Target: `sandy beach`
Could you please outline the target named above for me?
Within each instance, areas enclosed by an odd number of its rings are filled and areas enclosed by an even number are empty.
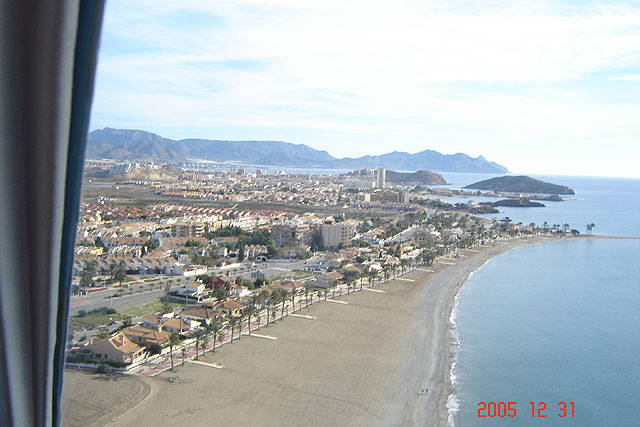
[[[152,378],[139,378],[149,386],[147,394],[134,404],[112,405],[116,409],[107,425],[131,426],[150,425],[207,426],[214,425],[259,425],[263,426],[300,425],[414,425],[447,426],[447,398],[452,393],[449,375],[452,358],[451,336],[449,319],[457,291],[471,273],[491,258],[510,249],[528,244],[559,239],[530,238],[493,243],[460,252],[460,258],[440,258],[433,267],[421,267],[385,284],[335,299],[344,303],[321,302],[297,312],[314,319],[290,316],[258,331],[260,335],[276,338],[246,336],[200,358],[205,364],[190,362]],[[222,363],[223,369],[217,369],[205,363]],[[100,392],[96,387],[95,395],[86,399],[99,399]],[[70,407],[83,404],[77,399]]]

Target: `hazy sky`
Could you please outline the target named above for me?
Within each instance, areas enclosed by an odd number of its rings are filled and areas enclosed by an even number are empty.
[[[514,172],[640,177],[640,3],[633,1],[465,1],[255,0],[213,1],[111,1],[107,2],[100,53],[91,129],[110,127],[148,130],[173,139],[194,137],[237,140],[279,140],[305,144],[338,157],[431,149],[446,153],[461,152],[501,163]]]

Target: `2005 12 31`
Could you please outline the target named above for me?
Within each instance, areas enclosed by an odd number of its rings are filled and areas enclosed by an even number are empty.
[[[517,402],[478,402],[478,417],[515,417],[518,415],[517,406]],[[561,418],[568,417],[575,417],[575,413],[574,402],[558,402],[558,414],[551,414],[551,416],[556,415]],[[548,411],[547,403],[542,401],[538,402],[532,402],[529,402],[531,409],[530,416],[543,418],[548,416],[547,409]]]

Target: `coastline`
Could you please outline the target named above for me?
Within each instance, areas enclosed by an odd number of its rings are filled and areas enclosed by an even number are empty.
[[[210,425],[212,421],[233,425],[257,424],[264,425],[426,425],[449,426],[448,398],[455,393],[450,375],[455,356],[451,320],[457,294],[470,275],[492,258],[514,248],[536,243],[602,237],[597,235],[559,238],[537,237],[497,242],[461,251],[459,259],[440,256],[433,267],[421,267],[387,283],[373,288],[376,292],[359,292],[336,298],[349,304],[314,304],[298,314],[313,316],[315,320],[291,317],[262,329],[257,334],[275,336],[278,340],[244,336],[240,340],[199,358],[206,363],[223,363],[221,370],[189,362],[182,368],[145,379],[155,391],[132,408],[126,408],[107,425],[137,425],[170,420],[173,425]],[[430,392],[420,394],[427,387]]]

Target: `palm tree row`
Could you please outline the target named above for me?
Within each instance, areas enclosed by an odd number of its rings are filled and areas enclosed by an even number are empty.
[[[229,313],[226,323],[219,321],[216,315],[204,328],[194,332],[196,354],[195,359],[199,357],[201,346],[203,356],[210,336],[213,340],[212,351],[216,351],[218,342],[222,343],[226,333],[226,329],[230,327],[231,337],[230,342],[240,338],[242,334],[243,323],[247,321],[248,334],[252,333],[252,322],[254,318],[260,328],[261,314],[266,313],[267,326],[275,320],[276,307],[280,306],[281,318],[285,316],[286,303],[291,300],[291,311],[295,313],[295,299],[298,294],[294,290],[288,291],[283,288],[277,288],[270,294],[264,290],[252,298],[251,302],[240,315]],[[392,266],[386,265],[383,269],[383,275],[386,282],[400,271],[404,274],[408,269],[415,268],[419,265],[432,264],[436,254],[430,251],[424,251],[414,260],[401,260],[400,266],[396,265]],[[353,288],[355,292],[355,282],[360,281],[360,291],[363,286],[363,278],[358,274],[347,273],[345,278],[344,286],[349,294]],[[323,295],[326,302],[328,290],[320,290],[315,288],[310,284],[306,284],[304,290],[305,307],[309,305],[309,297],[313,301],[313,293]],[[174,369],[173,350],[180,342],[178,334],[170,334],[168,343],[170,348],[171,369]],[[380,278],[381,274],[370,271],[366,274],[370,286],[374,283],[376,277]],[[341,285],[335,280],[331,285],[334,298],[336,289]],[[236,329],[238,329],[238,338],[234,338]],[[184,347],[183,349],[183,365],[184,363]]]

